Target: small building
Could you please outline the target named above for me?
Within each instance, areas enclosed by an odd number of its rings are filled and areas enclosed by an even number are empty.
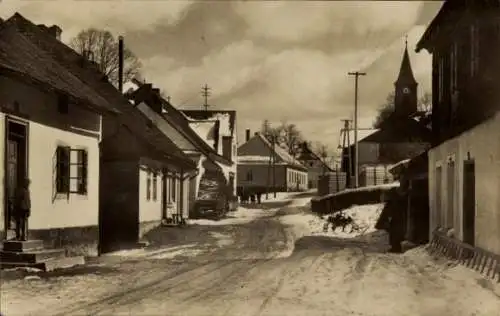
[[[388,167],[404,159],[410,159],[422,153],[430,147],[431,133],[427,126],[420,119],[417,103],[417,90],[418,84],[414,77],[407,48],[405,48],[398,77],[394,84],[395,88],[394,111],[381,125],[378,129],[362,131],[367,136],[359,138],[359,159],[358,164],[360,177],[359,181],[360,185],[377,185],[391,181]],[[347,173],[348,186],[352,185],[351,180],[354,175],[354,167],[355,143],[343,149],[342,171]],[[354,138],[351,130],[350,141]]]
[[[134,103],[136,108],[142,112],[163,134],[168,136],[176,146],[196,164],[198,171],[196,175],[189,180],[189,195],[187,202],[190,217],[203,217],[202,212],[215,210],[219,213],[229,210],[233,204],[231,202],[234,198],[234,191],[230,189],[235,177],[232,171],[235,163],[230,158],[220,154],[190,126],[191,120],[184,114],[161,96],[159,89],[155,88],[151,84],[135,81],[136,89],[127,94],[129,99]]]
[[[318,188],[318,182],[320,177],[334,171],[326,164],[326,162],[310,149],[307,143],[303,143],[299,154],[297,160],[308,169],[308,181],[307,186],[309,189]]]
[[[246,130],[246,142],[241,145],[238,149],[238,192],[240,196],[242,192],[270,192],[305,191],[308,187],[308,169],[277,144],[274,145],[269,141],[261,133],[257,132],[250,138],[250,131]]]
[[[0,156],[4,164],[0,170],[0,217],[1,238],[5,240],[14,236],[15,224],[12,217],[12,198],[14,188],[25,178],[31,179],[31,215],[28,220],[29,238],[43,240],[47,248],[67,248],[72,254],[97,255],[99,236],[99,143],[102,138],[102,115],[115,115],[119,111],[89,85],[79,80],[58,57],[59,48],[71,50],[59,40],[61,29],[56,26],[49,28],[34,24],[17,13],[0,25]]]
[[[500,200],[499,196],[500,180],[500,93],[498,82],[500,78],[500,61],[498,57],[500,50],[500,2],[481,0],[473,1],[455,0],[445,1],[440,11],[430,24],[417,45],[417,52],[424,49],[432,54],[433,115],[432,119],[433,145],[428,154],[430,225],[430,233],[440,230],[460,241],[498,255],[500,254],[500,222],[499,218]]]
[[[232,188],[233,194],[236,194],[237,156],[237,128],[236,111],[232,110],[181,110],[188,118],[190,127],[206,142],[213,147],[217,154],[233,162],[229,169],[229,186]]]

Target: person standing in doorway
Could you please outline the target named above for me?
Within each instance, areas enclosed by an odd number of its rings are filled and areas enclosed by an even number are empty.
[[[20,182],[16,191],[15,198],[14,209],[14,213],[16,224],[16,239],[22,241],[26,241],[27,237],[27,219],[29,218],[31,211],[31,196],[29,187],[30,185],[30,180],[25,178],[24,182]]]

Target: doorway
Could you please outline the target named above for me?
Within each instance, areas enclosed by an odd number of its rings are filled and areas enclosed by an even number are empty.
[[[475,174],[475,164],[473,160],[465,160],[463,166],[464,171],[463,176],[464,176],[463,187],[463,214],[462,225],[464,242],[474,247],[475,241]]]
[[[13,215],[13,201],[15,190],[19,182],[28,177],[28,127],[27,123],[13,119],[7,117],[5,128],[5,138],[4,161],[5,168],[4,197],[4,222],[5,232],[4,239],[12,239],[15,235],[16,224]]]
[[[167,183],[168,178],[167,177],[167,172],[164,168],[162,178],[162,185],[161,183],[162,191],[161,196],[162,220],[166,220],[167,218],[167,196],[168,192]]]

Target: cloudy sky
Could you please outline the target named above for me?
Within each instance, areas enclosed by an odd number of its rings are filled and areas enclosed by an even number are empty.
[[[360,127],[370,127],[377,109],[391,90],[398,72],[404,47],[404,38],[407,33],[412,66],[419,85],[419,94],[430,90],[430,56],[426,52],[414,53],[415,44],[442,4],[438,1],[359,1],[316,2],[310,1],[256,1],[246,2],[212,1],[194,2],[190,1],[76,0],[0,0],[0,17],[7,18],[17,11],[35,23],[56,24],[63,28],[62,40],[67,41],[80,30],[90,27],[104,28],[125,36],[125,43],[142,60],[144,77],[171,96],[173,104],[194,109],[202,105],[201,86],[206,83],[213,89],[209,102],[219,109],[237,109],[239,136],[242,140],[246,127],[256,131],[264,118],[278,123],[282,120],[296,123],[309,140],[322,142],[333,148],[337,146],[342,119],[353,117],[354,80],[346,72],[359,70],[367,72],[367,76],[360,78]]]

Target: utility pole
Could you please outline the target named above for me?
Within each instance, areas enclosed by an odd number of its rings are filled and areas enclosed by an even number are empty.
[[[210,90],[211,89],[206,83],[202,88],[202,95],[204,98],[204,102],[203,106],[205,110],[206,111],[207,111],[209,106],[208,101],[208,97],[209,97],[211,93]]]
[[[354,135],[355,157],[354,171],[355,183],[355,187],[356,189],[359,185],[359,172],[358,168],[359,168],[358,160],[359,156],[358,139],[358,82],[359,76],[364,76],[367,74],[363,72],[355,71],[357,72],[350,72],[347,74],[355,77],[355,98],[354,121]]]
[[[347,167],[346,174],[350,175],[349,176],[349,180],[348,183],[351,188],[352,186],[353,164],[351,148],[350,137],[350,124],[353,120],[345,119],[341,121],[344,123],[342,142],[342,148],[346,150],[347,151],[346,153],[342,152],[342,156],[343,158],[347,156]],[[347,178],[346,181],[347,183]]]

